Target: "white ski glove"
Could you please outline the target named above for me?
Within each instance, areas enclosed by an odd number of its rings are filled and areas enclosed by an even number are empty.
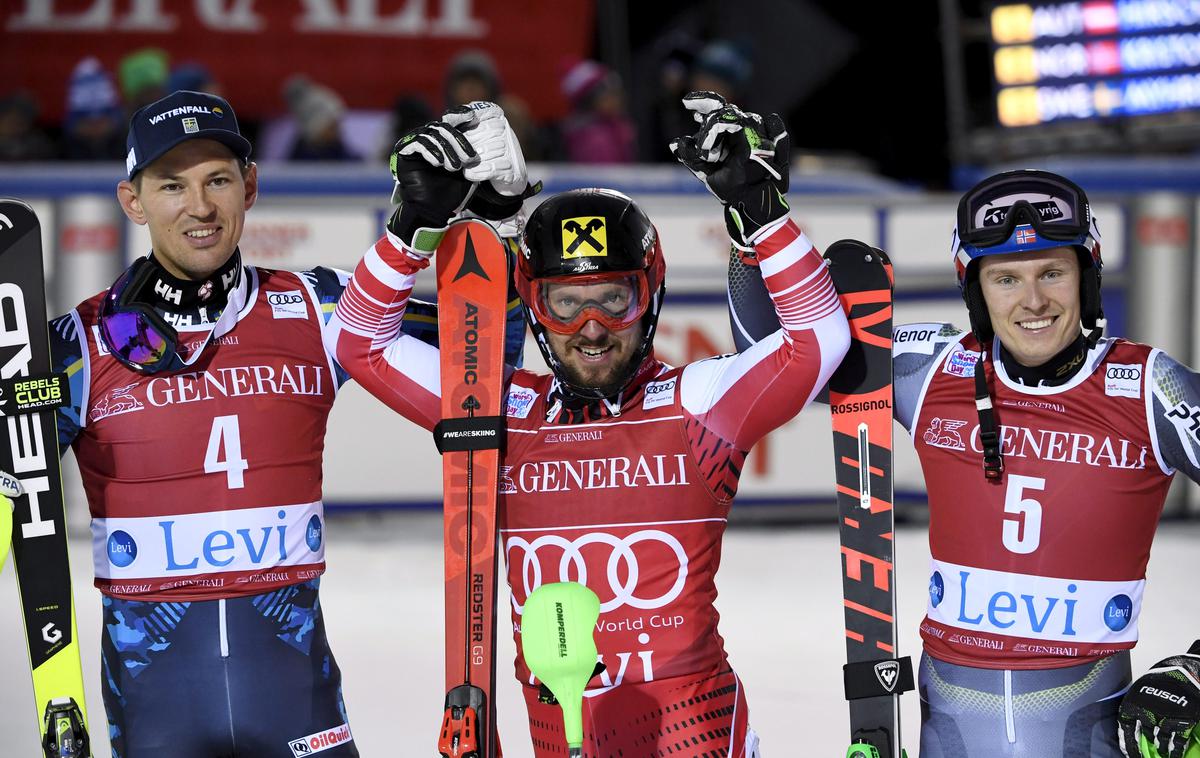
[[[457,125],[478,157],[478,162],[464,167],[462,173],[465,179],[478,183],[478,188],[468,203],[463,217],[474,216],[493,222],[502,237],[518,237],[524,227],[523,200],[538,193],[542,186],[540,182],[530,185],[524,158],[519,143],[500,107],[492,102],[476,101],[449,111],[442,118],[447,121],[453,116]]]
[[[464,169],[464,177],[473,182],[488,181],[500,195],[511,197],[522,195],[529,185],[524,157],[519,143],[499,105],[485,101],[476,101],[447,112],[443,117],[443,121],[468,109],[475,116],[470,122],[460,127],[479,157],[479,163]]]

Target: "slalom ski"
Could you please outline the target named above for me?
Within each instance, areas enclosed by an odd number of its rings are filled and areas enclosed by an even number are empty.
[[[446,681],[445,709],[438,747],[443,758],[497,758],[500,754],[495,715],[495,606],[497,575],[497,504],[499,461],[506,431],[502,405],[508,264],[505,248],[494,230],[485,223],[472,220],[452,223],[436,253],[439,334],[441,363],[441,420],[433,432],[443,461]]]
[[[850,351],[829,382],[843,576],[843,589],[847,662],[844,668],[845,696],[849,702],[851,741],[846,758],[901,758],[899,695],[913,687],[911,661],[897,656],[896,603],[894,576],[892,449],[893,398],[892,385],[892,271],[885,253],[855,240],[842,240],[831,245],[825,255],[835,287],[850,321],[851,341]]]
[[[0,469],[13,475],[22,493],[13,497],[12,549],[25,627],[38,724],[44,754],[56,758],[78,758],[90,755],[82,672],[72,592],[58,446],[56,409],[70,401],[65,375],[51,373],[40,226],[30,206],[13,199],[0,199],[0,411],[4,432],[0,448]]]

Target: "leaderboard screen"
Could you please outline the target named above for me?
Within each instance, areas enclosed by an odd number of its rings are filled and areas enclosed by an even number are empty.
[[[1200,0],[1085,0],[1076,2],[1006,3],[992,7],[990,22],[997,115],[1001,126],[1021,127],[1083,119],[1114,119],[1200,109]]]

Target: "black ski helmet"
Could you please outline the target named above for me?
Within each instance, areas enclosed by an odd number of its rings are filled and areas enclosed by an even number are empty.
[[[965,193],[959,203],[951,250],[961,291],[968,310],[972,330],[986,349],[994,335],[979,281],[977,260],[988,255],[1028,252],[1066,246],[1075,249],[1081,266],[1080,317],[1092,345],[1101,336],[1105,323],[1100,294],[1102,264],[1100,235],[1085,192],[1078,185],[1063,177],[1046,171],[1024,169],[1003,172],[984,179]]]
[[[525,316],[544,358],[566,392],[585,399],[606,399],[625,389],[650,354],[665,291],[665,265],[656,228],[632,199],[616,190],[589,188],[560,193],[542,202],[529,217],[521,242],[521,253],[515,273],[515,283],[525,306]],[[612,385],[601,387],[579,386],[569,380],[560,361],[551,350],[546,336],[548,330],[567,334],[582,327],[553,322],[541,296],[542,284],[567,281],[580,284],[600,282],[631,273],[638,286],[637,299],[625,325],[608,324],[611,329],[642,322],[643,336],[624,376]]]
[[[1011,170],[988,177],[967,191],[959,202],[951,250],[962,295],[967,307],[971,326],[985,356],[991,348],[994,332],[980,283],[978,259],[989,255],[1023,253],[1065,247],[1073,248],[1080,263],[1080,318],[1089,348],[1097,343],[1106,325],[1100,295],[1102,262],[1100,235],[1085,192],[1075,183],[1057,174],[1036,170]],[[983,470],[988,481],[999,482],[1004,472],[1001,438],[982,359],[974,367],[975,400],[979,421],[979,438],[983,451]]]

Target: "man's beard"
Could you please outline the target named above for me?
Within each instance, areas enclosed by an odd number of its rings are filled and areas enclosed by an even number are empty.
[[[595,370],[589,370],[587,366],[568,362],[556,354],[563,379],[572,386],[577,388],[597,391],[607,397],[612,397],[621,391],[638,368],[635,362],[638,358],[641,335],[631,344],[620,341],[603,344],[595,344],[584,341],[568,346],[564,349],[570,351],[580,347],[599,348],[611,345],[613,350],[628,350],[628,354],[601,374],[597,374]]]
[[[626,358],[606,371],[603,375],[596,377],[594,372],[587,372],[588,376],[576,366],[560,361],[564,375],[569,383],[578,387],[592,389],[604,390],[606,394],[614,394],[621,390],[635,368],[632,364],[636,358],[636,351],[631,351]]]

